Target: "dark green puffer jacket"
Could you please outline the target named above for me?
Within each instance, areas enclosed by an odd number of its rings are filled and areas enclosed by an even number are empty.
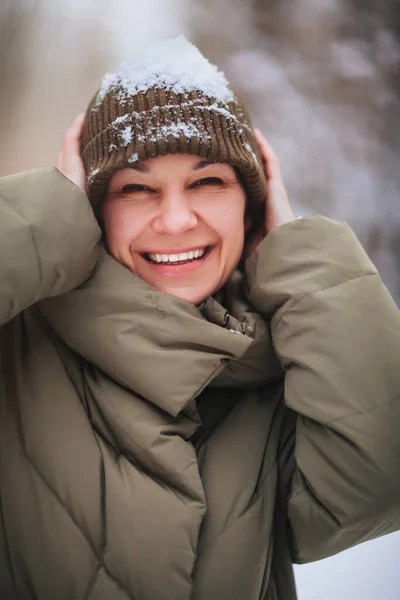
[[[154,289],[99,249],[99,230],[86,196],[55,169],[41,169],[0,180],[0,598],[4,600],[292,600],[296,595],[291,563],[317,560],[400,527],[400,319],[398,310],[349,226],[321,217],[298,220],[274,229],[246,262],[247,296],[254,312],[231,314],[211,297],[198,307]]]

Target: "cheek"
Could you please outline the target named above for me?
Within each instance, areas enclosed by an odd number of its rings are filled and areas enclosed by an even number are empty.
[[[129,205],[106,205],[103,210],[103,216],[104,228],[106,236],[107,244],[112,255],[119,260],[129,248],[133,241],[137,238],[140,233],[140,220]]]
[[[243,243],[245,228],[245,202],[241,199],[236,199],[236,201],[217,203],[211,206],[206,218],[208,223],[225,243],[232,247],[239,247]]]

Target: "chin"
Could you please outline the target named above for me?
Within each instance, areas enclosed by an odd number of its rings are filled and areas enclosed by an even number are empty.
[[[197,305],[201,304],[204,300],[215,292],[215,288],[211,288],[208,290],[203,288],[202,290],[190,287],[186,288],[174,289],[169,288],[161,291],[163,291],[181,299],[191,303]]]

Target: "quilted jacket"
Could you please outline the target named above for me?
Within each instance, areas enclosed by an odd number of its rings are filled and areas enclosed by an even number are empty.
[[[317,560],[400,528],[400,319],[398,309],[350,227],[320,216],[287,223],[271,231],[245,264],[246,306],[210,297],[198,306],[158,291],[112,259],[99,243],[100,232],[86,195],[54,169],[42,169],[0,179],[0,599],[4,600],[294,600],[296,596],[292,564]]]

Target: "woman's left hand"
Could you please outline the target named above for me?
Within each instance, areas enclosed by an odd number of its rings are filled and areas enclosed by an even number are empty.
[[[262,241],[269,231],[283,224],[294,220],[295,218],[283,181],[279,159],[270,145],[258,129],[254,129],[254,133],[260,147],[262,161],[267,182],[265,221],[253,232],[248,237],[244,254],[246,259]]]
[[[259,144],[267,182],[266,215],[266,221],[265,225],[266,233],[279,226],[295,219],[293,211],[283,181],[279,159],[270,145],[258,129],[254,129],[255,136]]]

